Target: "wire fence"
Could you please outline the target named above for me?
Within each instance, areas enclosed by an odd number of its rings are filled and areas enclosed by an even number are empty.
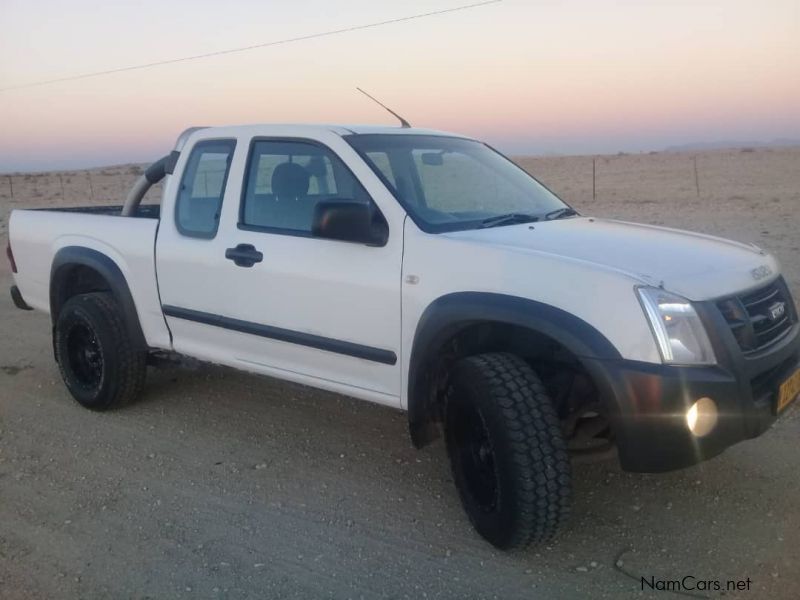
[[[585,156],[561,156],[517,157],[517,162],[568,202],[591,213],[592,204],[612,205],[622,203],[672,206],[676,201],[737,200],[770,196],[766,200],[795,197],[800,186],[800,148],[745,149],[696,153],[662,153]],[[144,165],[129,165],[90,170],[0,175],[0,230],[4,230],[8,213],[12,208],[121,204],[135,181],[143,172]],[[215,176],[207,175],[197,184],[211,192],[222,184]],[[145,202],[159,202],[161,194],[160,183],[148,192]]]
[[[143,168],[137,166],[96,170],[69,171],[44,173],[29,173],[0,175],[0,201],[18,205],[45,206],[47,202],[67,205],[84,204],[118,204],[122,202],[135,181],[143,172]]]
[[[595,204],[608,205],[618,203],[675,206],[677,202],[723,201],[766,198],[768,200],[794,198],[800,181],[800,147],[786,148],[748,148],[691,153],[683,152],[660,152],[590,156],[561,156],[517,157],[517,162],[569,203],[585,208]]]

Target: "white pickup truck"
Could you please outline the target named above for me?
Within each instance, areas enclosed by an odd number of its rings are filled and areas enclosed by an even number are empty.
[[[68,390],[84,407],[103,411],[130,400],[142,391],[147,364],[160,354],[175,353],[342,393],[407,411],[412,442],[420,448],[443,432],[461,502],[477,531],[496,547],[511,548],[549,539],[570,510],[572,457],[615,450],[624,470],[657,472],[689,466],[764,432],[800,391],[800,326],[796,307],[775,259],[757,247],[684,231],[581,216],[523,170],[485,144],[464,137],[413,128],[273,125],[190,129],[181,135],[173,152],[150,166],[121,207],[13,211],[8,253],[16,283],[11,292],[17,306],[51,314],[55,357]],[[166,177],[160,207],[140,204],[148,186]]]

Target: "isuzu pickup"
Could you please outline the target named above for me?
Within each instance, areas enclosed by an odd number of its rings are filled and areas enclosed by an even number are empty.
[[[190,129],[180,136],[173,151],[146,170],[122,206],[12,211],[8,254],[16,282],[11,291],[16,306],[50,313],[54,354],[68,391],[85,408],[104,411],[134,399],[143,389],[147,365],[157,359],[182,355],[317,387],[407,411],[411,441],[420,448],[443,433],[456,486],[470,522],[487,541],[504,550],[550,539],[569,513],[572,459],[613,452],[626,471],[657,472],[687,467],[766,431],[800,392],[800,327],[797,309],[775,258],[758,247],[685,231],[583,216],[515,164],[484,143],[456,135],[405,127],[257,125]],[[140,203],[148,187],[165,179],[160,206]]]

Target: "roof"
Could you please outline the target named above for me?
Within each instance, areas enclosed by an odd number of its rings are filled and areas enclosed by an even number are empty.
[[[357,135],[370,134],[411,135],[432,135],[458,137],[466,136],[436,130],[412,127],[406,128],[395,126],[367,125],[315,124],[266,123],[220,127],[191,127],[182,132],[178,138],[175,149],[180,150],[186,142],[191,134],[199,130],[210,129],[218,129],[225,130],[226,134],[249,135],[253,136],[278,134],[283,135],[309,135],[333,132],[341,136],[356,134]]]
[[[456,134],[435,130],[415,127],[407,128],[396,126],[368,125],[328,125],[327,128],[333,130],[342,135],[351,134],[400,134],[437,135],[452,136]]]

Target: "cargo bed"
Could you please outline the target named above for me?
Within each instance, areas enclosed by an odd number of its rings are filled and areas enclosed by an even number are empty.
[[[77,213],[81,213],[98,215],[121,216],[122,205],[103,205],[99,206],[63,207],[44,207],[31,210],[56,212]],[[156,204],[138,205],[136,212],[133,216],[139,218],[159,219],[160,215],[160,205]]]

